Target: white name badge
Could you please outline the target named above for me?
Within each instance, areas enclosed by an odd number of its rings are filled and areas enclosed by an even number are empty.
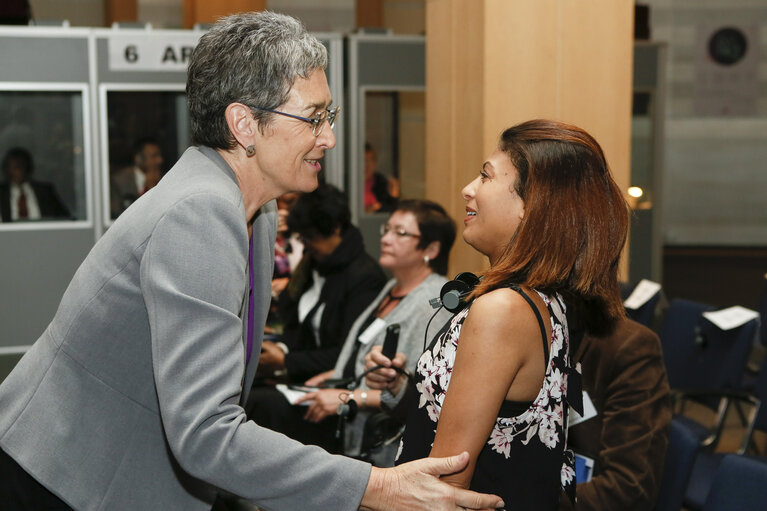
[[[568,419],[568,427],[570,427],[590,419],[596,416],[597,412],[587,392],[583,390],[583,410],[584,412],[583,417],[570,407]]]
[[[358,337],[359,342],[363,345],[369,344],[380,332],[384,330],[386,326],[386,322],[380,318],[376,318]]]

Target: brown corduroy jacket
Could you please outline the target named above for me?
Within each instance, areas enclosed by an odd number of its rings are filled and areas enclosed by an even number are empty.
[[[576,511],[651,510],[655,508],[665,460],[672,411],[669,387],[662,358],[660,341],[653,331],[629,319],[622,319],[617,324],[613,333],[604,338],[584,337],[574,359],[582,363],[583,389],[587,392],[597,411],[597,416],[570,428],[568,447],[595,460],[593,477],[590,481],[577,485]],[[560,500],[560,511],[573,509],[570,500],[563,496]]]

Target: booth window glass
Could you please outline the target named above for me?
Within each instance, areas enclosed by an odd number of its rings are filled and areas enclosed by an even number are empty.
[[[107,109],[110,198],[110,216],[114,219],[143,193],[154,185],[170,168],[190,144],[190,130],[188,110],[185,93],[178,91],[108,91],[107,96]]]
[[[86,191],[82,92],[76,91],[0,91],[0,154],[2,158],[2,175],[0,179],[0,210],[3,222],[20,222],[78,220],[86,219]]]
[[[365,96],[365,134],[364,167],[362,171],[362,203],[364,213],[387,213],[393,210],[399,197],[408,198],[423,198],[425,194],[425,94],[421,91],[366,91]]]

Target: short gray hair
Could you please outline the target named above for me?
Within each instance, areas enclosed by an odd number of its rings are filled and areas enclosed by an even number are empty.
[[[186,89],[191,121],[192,143],[220,149],[233,149],[237,144],[226,123],[225,110],[229,104],[236,102],[252,107],[275,109],[287,101],[291,87],[297,78],[307,78],[312,71],[327,68],[327,51],[320,41],[308,33],[300,21],[292,17],[267,11],[237,14],[220,19],[200,40],[190,58]],[[252,110],[261,128],[269,126],[274,114],[258,110]]]

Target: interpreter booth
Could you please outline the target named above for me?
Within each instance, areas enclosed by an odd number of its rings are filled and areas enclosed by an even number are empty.
[[[167,172],[191,143],[189,118],[185,93],[186,69],[190,55],[203,31],[162,30],[160,29],[94,29],[98,85],[98,98],[101,182],[102,216],[106,227],[135,199],[136,189],[124,191],[119,186],[126,172],[130,172],[140,155],[141,145],[149,141],[159,146],[162,160],[162,173]],[[332,95],[337,100],[342,97],[342,37],[337,34],[315,34],[329,50],[328,79]],[[322,164],[328,181],[335,184],[341,184],[343,172],[343,135],[340,122],[335,131],[340,147],[328,153]]]
[[[368,253],[377,258],[380,253],[380,226],[385,223],[391,210],[388,196],[396,195],[409,198],[424,198],[425,192],[425,37],[358,33],[347,38],[347,94],[349,133],[349,163],[346,184],[354,221],[361,229]],[[377,189],[380,193],[372,195],[370,187],[373,180]]]
[[[62,294],[79,264],[91,248],[97,235],[98,220],[95,207],[94,164],[96,160],[93,126],[92,42],[89,29],[59,27],[1,27],[0,33],[0,156],[4,164],[0,181],[0,207],[2,214],[0,225],[0,379],[11,368],[26,349],[41,333],[55,312]]]
[[[133,176],[141,147],[148,142],[159,148],[161,175],[168,171],[190,143],[190,125],[185,93],[186,68],[192,51],[204,30],[153,30],[150,25],[116,25],[110,29],[11,27],[0,30],[0,154],[30,153],[34,168],[32,177],[48,194],[39,196],[26,216],[18,217],[18,191],[13,196],[12,216],[0,225],[0,382],[46,327],[76,269],[97,240],[113,222],[141,193],[135,184],[132,192],[123,191],[124,175]],[[339,34],[315,34],[329,50],[328,80],[335,103],[340,104],[343,97],[343,37]],[[323,162],[325,180],[343,188],[344,162],[343,122],[335,126],[338,147],[326,155]],[[63,208],[53,210],[42,203],[54,190]],[[9,179],[3,174],[0,184]]]

